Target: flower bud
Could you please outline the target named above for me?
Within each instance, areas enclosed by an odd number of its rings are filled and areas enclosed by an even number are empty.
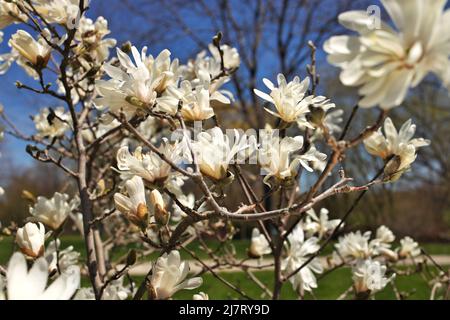
[[[156,189],[151,192],[150,196],[150,200],[152,204],[154,207],[154,214],[157,224],[163,226],[167,224],[169,219],[169,214],[165,208],[164,201],[160,192]]]
[[[36,224],[29,221],[24,227],[17,230],[16,237],[16,242],[23,253],[32,258],[37,258],[43,255],[44,251],[45,233],[45,229],[43,224],[41,223]]]

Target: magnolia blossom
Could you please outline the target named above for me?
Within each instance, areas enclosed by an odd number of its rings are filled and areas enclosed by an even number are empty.
[[[255,94],[261,98],[273,104],[276,109],[276,113],[267,108],[264,109],[271,114],[281,119],[287,123],[297,122],[299,126],[314,128],[306,119],[306,114],[310,112],[310,106],[317,107],[322,107],[326,109],[334,107],[334,104],[330,103],[329,100],[322,96],[318,96],[316,97],[312,95],[307,96],[307,92],[309,88],[310,82],[309,77],[300,82],[300,77],[295,77],[289,84],[283,74],[278,74],[277,80],[278,84],[278,88],[268,79],[263,79],[264,84],[268,87],[271,92],[267,94],[257,89],[254,89]]]
[[[125,182],[125,188],[128,194],[128,197],[120,193],[115,193],[114,198],[115,204],[117,209],[124,214],[125,214],[130,221],[139,226],[145,226],[147,223],[148,211],[145,194],[145,189],[144,184],[142,178],[138,176],[135,176],[131,179]]]
[[[29,257],[34,258],[40,257],[44,254],[45,246],[44,248],[45,240],[45,229],[43,224],[41,223],[36,224],[29,221],[24,227],[18,229],[16,235],[16,242],[23,253]]]
[[[416,158],[416,150],[421,147],[430,145],[430,141],[422,138],[418,138],[412,139],[416,131],[416,127],[410,119],[404,123],[398,132],[393,124],[391,118],[386,118],[384,125],[384,131],[385,135],[382,134],[381,128],[364,141],[365,149],[371,154],[380,157],[387,162],[389,159],[391,164],[387,163],[385,170],[385,175],[392,176],[391,181],[399,178],[403,171],[407,170]]]
[[[189,270],[189,265],[186,261],[181,262],[179,251],[172,251],[168,254],[166,253],[158,259],[153,267],[152,274],[150,282],[153,298],[161,300],[169,298],[178,291],[184,289],[192,290],[202,285],[202,278],[197,277],[186,280]]]
[[[159,182],[164,182],[168,177],[171,171],[171,166],[160,158],[156,153],[151,152],[144,154],[141,147],[136,148],[133,154],[130,153],[127,146],[122,146],[117,153],[117,161],[118,169],[129,176],[135,175],[139,176],[148,182],[157,184]],[[171,161],[176,164],[182,160],[182,154],[180,154],[181,145],[177,144],[170,145],[167,140],[164,140],[158,150],[168,158]]]
[[[58,270],[61,272],[64,272],[73,266],[77,264],[80,256],[80,252],[74,251],[74,246],[69,246],[61,251],[60,247],[60,243],[59,239],[55,242],[53,239],[47,246],[46,251],[44,256],[48,264],[49,273],[53,273]]]
[[[254,258],[258,258],[266,254],[270,254],[271,253],[271,249],[267,240],[263,234],[261,234],[258,228],[254,228],[252,231],[251,244],[248,252],[250,257]]]
[[[288,237],[288,250],[287,257],[282,262],[281,266],[283,273],[287,276],[296,270],[306,262],[310,255],[316,253],[319,249],[318,238],[314,237],[305,240],[304,233],[299,223]],[[289,279],[295,290],[305,291],[312,291],[312,289],[317,288],[317,281],[314,273],[323,273],[323,268],[318,258],[315,258],[299,271]]]
[[[364,259],[368,258],[377,253],[376,249],[373,245],[369,243],[371,233],[372,232],[368,231],[363,234],[359,231],[346,234],[338,239],[338,243],[335,244],[335,247],[339,254],[343,259]]]
[[[245,134],[240,134],[238,130],[233,130],[233,135],[223,134],[221,129],[219,127],[215,127],[204,132],[199,133],[196,140],[192,142],[193,149],[197,156],[197,159],[201,172],[212,179],[218,181],[225,179],[228,173],[228,168],[231,163],[239,163],[244,162],[247,158],[251,156],[256,148],[256,138],[253,136],[248,136]]]
[[[54,230],[59,229],[66,219],[71,212],[77,208],[79,204],[79,198],[73,198],[70,202],[68,194],[63,194],[56,192],[53,197],[49,199],[42,196],[39,196],[35,205],[30,208],[30,213],[33,217],[33,219],[41,222],[50,228]]]
[[[42,257],[37,259],[30,270],[28,271],[26,259],[21,253],[14,253],[9,262],[7,272],[7,300],[69,300],[78,288],[80,284],[80,269],[76,266],[71,266],[64,272],[46,288],[48,277],[48,262]]]
[[[46,66],[51,54],[51,47],[41,38],[37,41],[27,32],[23,30],[19,30],[14,34],[12,36],[8,43],[13,49],[17,51],[19,55],[33,65],[38,68],[42,68]]]
[[[341,82],[345,85],[359,87],[359,92],[364,98],[358,103],[362,107],[370,107],[378,105],[385,110],[400,105],[404,100],[409,88],[417,86],[429,72],[433,72],[444,81],[446,85],[450,85],[450,37],[448,33],[449,10],[444,11],[446,0],[381,0],[384,6],[395,24],[396,30],[382,21],[378,27],[374,25],[375,20],[364,11],[351,11],[343,13],[339,16],[339,22],[347,28],[358,33],[358,36],[336,36],[329,39],[324,46],[325,51],[329,54],[328,61],[342,69],[340,76]]]
[[[111,79],[107,81],[103,80],[98,80],[95,85],[100,96],[94,101],[98,108],[108,107],[110,111],[115,113],[122,112],[130,119],[139,109],[152,107],[156,101],[157,96],[163,92],[168,86],[174,83],[178,80],[178,60],[170,61],[170,51],[164,49],[156,58],[146,56],[147,49],[145,46],[140,54],[136,48],[132,46],[131,51],[135,63],[123,50],[117,49],[117,54],[120,64],[119,68],[108,63],[104,65],[104,70]]]
[[[154,189],[150,194],[150,202],[153,208],[155,222],[163,226],[168,224],[168,222],[170,217],[169,213],[166,209],[165,207],[165,203],[161,194],[157,189]]]
[[[110,49],[116,45],[116,40],[111,38],[103,38],[110,33],[107,20],[101,16],[97,18],[95,22],[91,19],[84,17],[81,18],[74,38],[80,42],[80,43],[76,50],[79,54],[83,55],[87,54],[86,59],[91,59],[98,63],[101,63],[108,59],[110,53]]]
[[[210,105],[210,94],[208,90],[199,86],[194,89],[189,81],[182,81],[180,88],[173,87],[169,87],[165,96],[158,99],[158,105],[157,110],[163,111],[174,115],[177,111],[179,102],[182,103],[181,113],[183,118],[188,121],[200,121],[208,119],[214,116],[214,111]]]
[[[329,232],[334,230],[338,226],[341,221],[340,219],[332,219],[330,220],[328,215],[329,211],[325,208],[320,208],[320,215],[318,218],[313,208],[307,212],[307,216],[303,228],[307,234],[307,235],[311,236],[317,234],[320,239]]]
[[[275,177],[278,182],[288,181],[292,179],[297,175],[299,166],[301,165],[307,170],[311,172],[314,170],[309,166],[308,162],[313,162],[323,160],[327,157],[325,154],[319,152],[313,147],[304,153],[295,155],[293,154],[302,150],[303,144],[303,136],[289,137],[285,137],[281,139],[273,132],[268,131],[268,134],[263,137],[258,153],[258,160],[266,176],[263,180],[266,184],[271,177]]]
[[[402,258],[412,257],[413,258],[418,256],[421,254],[421,250],[418,243],[414,241],[411,237],[406,237],[400,240],[400,242],[401,246],[398,252],[399,257]]]
[[[393,279],[394,275],[390,278],[386,278],[385,274],[387,269],[385,265],[381,265],[380,262],[369,259],[360,261],[352,268],[353,275],[354,287],[357,294],[373,294],[381,290]]]
[[[208,294],[207,294],[203,292],[199,292],[198,294],[194,294],[193,296],[193,300],[209,300],[209,298]]]
[[[104,290],[101,297],[101,300],[126,300],[132,294],[131,290],[123,285],[123,276],[121,278],[111,281],[108,285]],[[72,300],[95,300],[95,296],[93,288],[80,288]]]
[[[392,231],[388,228],[386,226],[382,225],[377,230],[375,239],[372,240],[373,243],[377,243],[378,244],[378,248],[376,249],[380,252],[379,253],[383,255],[389,259],[394,260],[394,261],[398,259],[397,253],[392,250],[391,249],[391,245],[394,240],[395,240],[395,236]]]
[[[4,0],[0,0],[0,29],[2,29],[8,26],[13,23],[17,23],[23,21],[27,21],[28,19],[27,15],[21,12],[16,4],[12,2]]]
[[[70,124],[71,118],[69,114],[65,112],[64,107],[58,107],[52,111],[48,108],[44,108],[40,110],[40,113],[33,117],[33,121],[35,125],[37,132],[37,137],[42,138],[51,138],[63,136],[66,131],[70,128]]]
[[[100,120],[98,124],[92,128],[87,128],[82,131],[82,135],[84,139],[88,142],[92,143],[96,138],[99,138],[111,130],[121,125],[121,123],[116,119],[112,120],[114,121],[109,122],[105,122]]]
[[[76,26],[77,20],[80,17],[79,0],[34,0],[34,6],[39,14],[43,16],[47,22],[51,23],[66,24],[70,29]],[[89,4],[89,0],[85,0],[84,5],[86,8]]]
[[[196,83],[198,78],[201,78],[201,73],[207,73],[211,79],[217,79],[222,73],[220,53],[215,45],[209,44],[208,46],[211,56],[207,56],[207,52],[204,50],[197,55],[195,60],[190,60],[187,65],[182,67],[183,78],[192,81]],[[240,57],[237,49],[226,45],[221,45],[221,49],[223,53],[223,64],[226,69],[229,70],[237,69],[240,64]],[[226,78],[225,76],[220,78]]]

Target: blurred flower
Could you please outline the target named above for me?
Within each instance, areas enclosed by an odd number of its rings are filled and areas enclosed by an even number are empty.
[[[314,237],[305,240],[303,230],[299,223],[288,237],[288,245],[286,244],[288,248],[287,257],[281,261],[281,268],[285,276],[289,275],[296,270],[306,262],[310,255],[316,253],[319,249],[318,238]],[[323,268],[318,258],[314,258],[311,262],[306,265],[299,271],[289,279],[293,286],[294,290],[301,290],[312,291],[312,289],[317,288],[317,281],[314,273],[323,273]]]
[[[209,300],[209,298],[208,294],[207,294],[203,292],[199,292],[199,293],[193,295],[193,300]]]
[[[292,180],[297,175],[299,166],[301,165],[307,170],[311,172],[314,170],[309,166],[308,162],[313,162],[326,159],[326,155],[317,151],[313,146],[306,153],[298,155],[293,154],[303,149],[303,136],[291,137],[285,137],[281,139],[274,132],[268,131],[261,140],[261,144],[258,151],[258,160],[266,176],[263,181],[267,184],[271,177],[275,177],[278,182],[284,182]]]
[[[45,108],[41,109],[39,114],[35,115],[33,118],[37,132],[37,137],[42,138],[51,138],[63,136],[66,131],[70,128],[70,124],[71,118],[69,114],[65,112],[64,107],[58,107],[55,109]]]
[[[418,256],[421,254],[421,250],[418,243],[413,240],[412,238],[408,236],[400,240],[401,247],[400,248],[398,252],[399,258],[403,259],[408,257],[412,257],[413,258]]]
[[[340,77],[342,84],[349,86],[357,86],[363,98],[358,104],[362,107],[370,107],[378,105],[385,110],[400,105],[404,100],[409,88],[417,86],[429,72],[433,72],[444,81],[446,85],[450,85],[449,69],[450,39],[447,32],[450,11],[444,11],[446,0],[433,1],[423,0],[406,1],[402,0],[382,0],[383,4],[396,26],[397,31],[381,21],[379,27],[374,25],[375,19],[364,11],[351,11],[343,13],[339,16],[339,22],[345,27],[358,33],[358,36],[347,36],[343,35],[332,37],[324,44],[325,51],[329,54],[328,61],[342,69]]]
[[[76,266],[71,266],[64,272],[46,289],[48,277],[48,265],[46,261],[43,257],[37,259],[29,271],[27,269],[27,263],[25,258],[21,253],[15,252],[11,258],[8,265],[7,276],[7,296],[8,300],[69,300],[78,288],[80,284],[80,269]]]
[[[388,228],[386,226],[382,225],[377,229],[376,233],[376,237],[371,242],[375,246],[377,246],[377,249],[380,254],[386,257],[391,260],[396,261],[398,258],[397,254],[395,251],[391,250],[391,245],[394,240],[395,240],[395,236],[392,231]]]
[[[22,252],[29,257],[34,258],[38,258],[44,254],[45,246],[45,229],[43,224],[39,222],[38,224],[27,222],[24,227],[18,229],[16,235],[16,242]]]
[[[363,234],[359,231],[355,231],[347,234],[341,237],[339,237],[338,242],[334,245],[339,254],[343,259],[364,259],[368,258],[377,253],[376,248],[369,244],[369,240],[371,235],[371,231],[368,231]]]
[[[393,279],[395,275],[391,276],[391,278],[386,278],[385,274],[387,269],[385,265],[381,265],[379,261],[373,261],[370,259],[360,261],[352,268],[353,275],[354,287],[357,294],[361,294],[367,297],[371,294],[373,294],[381,290]]]
[[[169,298],[178,291],[184,289],[192,290],[202,285],[202,278],[197,277],[186,280],[189,270],[189,266],[188,262],[181,262],[179,251],[172,251],[168,254],[166,253],[158,259],[153,267],[150,283],[150,289],[152,293],[152,297],[155,299],[162,300]]]
[[[258,228],[253,228],[252,232],[251,243],[248,253],[251,258],[259,258],[264,255],[266,254],[270,254],[271,253],[271,249],[267,240],[263,234],[261,234]]]
[[[0,29],[2,29],[8,26],[13,23],[17,23],[23,21],[28,21],[28,19],[27,15],[21,12],[16,4],[10,1],[2,0],[0,0]]]
[[[329,232],[334,230],[342,220],[338,219],[334,219],[330,220],[328,216],[329,212],[326,208],[320,208],[320,217],[317,217],[316,213],[315,213],[314,209],[310,209],[307,214],[303,228],[308,236],[311,236],[317,234],[319,239],[326,235]]]
[[[116,207],[119,211],[126,215],[129,220],[136,225],[144,227],[148,224],[148,210],[145,195],[145,189],[144,184],[142,178],[138,176],[134,176],[133,178],[125,182],[125,187],[128,194],[128,197],[120,193],[114,193],[114,199]]]
[[[251,156],[256,148],[256,140],[255,136],[249,136],[242,134],[237,130],[233,130],[233,135],[224,134],[219,127],[215,127],[204,132],[199,133],[196,141],[192,142],[193,151],[197,154],[197,159],[201,172],[212,179],[218,181],[225,179],[230,174],[228,170],[229,165],[233,163],[242,163]]]
[[[156,153],[151,152],[144,154],[141,147],[136,148],[133,154],[130,153],[127,146],[122,146],[117,153],[117,165],[121,173],[125,173],[130,178],[134,175],[139,176],[148,182],[155,184],[166,181],[171,171],[171,166],[160,158]],[[181,145],[177,144],[169,144],[167,140],[164,140],[158,150],[162,153],[171,161],[177,165],[182,159],[180,152]]]
[[[59,229],[66,219],[70,213],[78,207],[79,203],[79,199],[76,197],[69,202],[69,197],[67,194],[63,194],[56,192],[52,198],[48,199],[42,196],[39,196],[35,205],[30,208],[30,213],[33,217],[33,219],[41,222],[51,229],[55,230]]]
[[[34,6],[37,12],[49,23],[53,23],[62,24],[68,26],[70,30],[77,25],[77,21],[80,17],[79,0],[34,0]],[[88,8],[89,0],[84,0],[84,6]]]
[[[373,155],[381,157],[383,160],[387,161],[385,171],[385,176],[390,176],[392,181],[398,179],[405,170],[407,170],[416,158],[416,150],[421,147],[430,145],[430,141],[422,138],[418,138],[412,139],[416,131],[416,127],[411,120],[406,121],[402,126],[398,133],[390,118],[386,118],[384,125],[384,129],[385,137],[380,129],[363,141],[367,151],[368,152]]]
[[[123,277],[119,278],[119,279],[111,281],[108,285],[104,290],[102,295],[101,300],[126,300],[132,294],[131,290],[123,285]],[[92,288],[80,288],[72,300],[95,300],[95,296],[94,292]]]
[[[49,272],[50,274],[58,270],[61,272],[65,272],[67,270],[72,266],[75,266],[78,262],[80,255],[80,253],[74,250],[73,246],[69,246],[61,251],[60,246],[60,241],[59,239],[55,242],[53,239],[47,246],[46,251],[44,256],[48,264]]]
[[[41,38],[37,41],[27,32],[23,30],[19,30],[14,34],[12,36],[8,43],[15,50],[25,59],[30,63],[36,68],[40,69],[45,67],[50,57],[51,51],[51,47]]]
[[[116,113],[123,112],[130,119],[138,110],[152,107],[156,101],[157,96],[163,92],[168,86],[175,83],[178,79],[178,60],[170,61],[170,51],[164,49],[156,58],[146,56],[147,49],[145,46],[140,54],[136,48],[132,46],[131,51],[135,64],[128,55],[119,49],[117,49],[117,54],[120,64],[120,68],[107,63],[103,66],[106,73],[112,78],[109,81],[101,80],[96,81],[96,88],[101,97],[94,100],[98,108],[108,107],[111,112]]]

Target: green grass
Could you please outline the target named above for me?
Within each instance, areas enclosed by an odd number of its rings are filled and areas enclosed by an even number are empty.
[[[349,268],[336,270],[319,280],[317,289],[311,294],[307,293],[304,298],[308,300],[314,299],[325,300],[335,300],[352,285],[351,272]],[[175,294],[173,298],[190,300],[195,293],[202,291],[208,294],[211,299],[218,300],[245,299],[234,291],[210,274],[206,274],[202,276],[204,281],[202,286],[194,290],[183,290]],[[417,300],[427,300],[430,296],[430,288],[419,274],[408,276],[397,276],[395,281],[400,292],[409,293],[408,299]],[[253,299],[268,299],[269,297],[263,294],[263,291],[250,280],[247,275],[241,272],[234,273],[220,273],[221,277],[233,284]],[[273,285],[273,274],[267,270],[253,273],[263,283],[271,289]],[[298,299],[298,296],[292,288],[291,283],[285,283],[281,292],[281,299],[290,300]],[[391,300],[396,298],[392,288],[389,284],[385,289],[375,295],[377,299],[386,300]],[[134,277],[134,281],[139,284],[144,277]],[[351,293],[347,299],[352,299]],[[88,285],[87,278],[84,285]]]

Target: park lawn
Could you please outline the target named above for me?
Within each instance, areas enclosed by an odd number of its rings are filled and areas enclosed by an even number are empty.
[[[335,300],[346,290],[352,285],[350,268],[338,269],[318,281],[318,288],[314,290],[313,295],[309,294],[305,294],[305,299],[310,300],[314,299],[323,300]],[[175,294],[173,298],[178,299],[192,300],[193,294],[202,291],[208,294],[211,300],[222,300],[245,299],[210,274],[206,274],[202,276],[203,280],[203,285],[197,289],[193,290],[184,290]],[[400,292],[406,292],[410,293],[407,299],[418,300],[428,300],[430,296],[430,289],[420,275],[404,276],[396,276],[396,283]],[[220,276],[232,283],[252,299],[268,299],[268,297],[262,294],[262,290],[251,281],[247,277],[243,272],[237,272],[233,273],[220,273]],[[288,300],[296,300],[297,296],[290,283],[286,283],[283,287],[281,294],[281,299]],[[273,274],[268,271],[259,271],[254,273],[260,280],[264,284],[271,288],[273,284]],[[384,290],[376,294],[376,299],[387,300],[391,300],[395,299],[395,295],[391,286],[388,285]],[[132,278],[136,284],[140,284],[143,279],[141,275]],[[89,286],[88,278],[83,278],[83,286]],[[351,294],[348,299],[352,299]]]

